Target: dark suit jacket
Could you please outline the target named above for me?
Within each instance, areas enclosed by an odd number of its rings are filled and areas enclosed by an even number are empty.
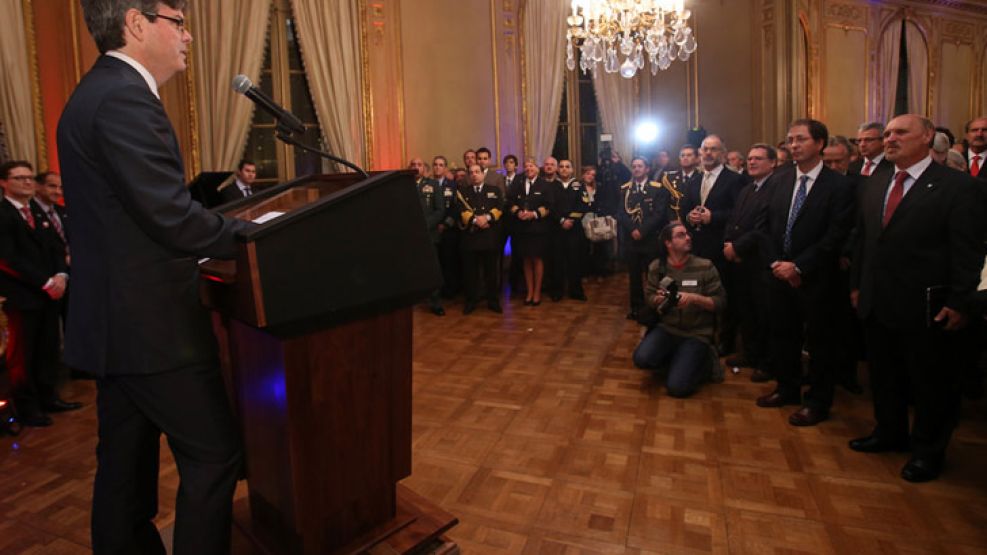
[[[756,228],[758,217],[765,208],[770,197],[773,176],[769,176],[759,189],[755,190],[753,181],[744,187],[738,195],[735,205],[725,229],[724,242],[731,242],[737,255],[741,257],[744,263],[759,261],[762,248],[760,244],[761,236],[757,233]]]
[[[226,204],[246,197],[234,181],[220,191],[219,195],[221,204]]]
[[[73,271],[65,341],[65,360],[68,365],[98,375],[149,374],[216,362],[216,348],[209,316],[199,301],[199,257],[232,258],[237,252],[235,233],[251,224],[226,218],[193,201],[184,183],[184,170],[176,136],[161,104],[136,70],[118,59],[102,55],[83,78],[66,104],[57,129],[58,147],[67,207],[71,212],[72,260]]]
[[[460,188],[457,200],[457,208],[459,212],[460,223],[465,230],[460,243],[463,250],[473,251],[494,250],[498,249],[500,245],[500,222],[503,216],[504,204],[504,198],[499,189],[494,185],[484,184],[479,193],[474,192],[474,186],[465,186]],[[492,218],[489,228],[481,229],[473,224],[474,217],[488,215]]]
[[[31,229],[18,210],[6,199],[0,196],[0,296],[7,297],[6,306],[22,310],[40,310],[51,300],[43,288],[52,275],[67,271],[62,243],[38,205],[31,201],[29,205],[35,221],[35,229]]]
[[[744,177],[724,166],[708,194],[705,206],[711,213],[710,223],[694,226],[688,223],[687,214],[701,203],[701,193],[702,177],[693,176],[686,184],[685,193],[680,202],[680,213],[684,223],[692,235],[693,241],[693,254],[711,260],[720,268],[724,261],[722,250],[727,223],[730,219],[738,194],[745,184]]]
[[[507,209],[512,216],[512,220],[510,225],[512,234],[523,235],[539,235],[549,233],[554,227],[552,222],[557,219],[557,215],[553,211],[553,199],[551,190],[552,184],[539,177],[532,183],[530,192],[525,193],[525,186],[526,180],[523,175],[513,180],[508,192],[507,203]],[[539,215],[539,219],[523,221],[516,218],[517,213],[522,210],[536,211]]]
[[[774,175],[767,204],[758,220],[757,229],[765,235],[763,262],[768,265],[778,260],[792,260],[802,273],[803,287],[808,288],[835,283],[835,276],[838,271],[838,259],[851,227],[855,208],[853,194],[844,176],[824,166],[806,198],[793,226],[791,252],[786,255],[783,251],[784,237],[796,184],[796,167],[780,169]]]
[[[947,286],[951,290],[945,305],[963,311],[967,299],[976,289],[983,264],[984,198],[969,175],[932,163],[903,197],[886,228],[881,228],[885,195],[893,179],[894,167],[872,176],[865,184],[858,220],[860,235],[851,269],[851,287],[859,290],[858,313],[862,319],[873,316],[889,327],[900,329],[920,329],[926,326],[926,287]]]

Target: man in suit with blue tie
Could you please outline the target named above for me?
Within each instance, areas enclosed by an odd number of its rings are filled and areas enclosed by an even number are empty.
[[[757,399],[757,406],[778,407],[791,404],[803,406],[789,417],[789,423],[796,426],[813,426],[827,419],[833,399],[835,382],[843,348],[838,328],[846,299],[839,286],[839,258],[851,227],[854,207],[853,192],[845,177],[824,166],[822,152],[828,142],[828,129],[820,121],[800,118],[791,124],[787,139],[795,164],[776,173],[769,198],[756,227],[766,235],[764,260],[773,274],[768,288],[772,336],[770,363],[778,384],[774,391]],[[803,344],[807,344],[810,357],[808,378],[809,388],[802,396],[802,369],[801,356]]]
[[[208,312],[199,302],[199,257],[233,258],[238,250],[236,234],[251,225],[211,212],[192,200],[184,182],[184,168],[176,137],[158,96],[158,87],[185,69],[191,36],[184,23],[185,0],[82,0],[84,19],[102,55],[81,81],[66,105],[58,127],[58,147],[67,207],[71,212],[73,286],[65,338],[66,364],[97,376],[99,433],[92,519],[92,546],[95,554],[145,553],[163,555],[166,551],[153,521],[157,510],[157,486],[160,434],[166,435],[180,473],[173,546],[174,554],[229,553],[233,495],[242,462],[241,442],[219,370],[217,347]]]

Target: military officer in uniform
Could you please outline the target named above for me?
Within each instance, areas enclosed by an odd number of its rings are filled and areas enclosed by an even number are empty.
[[[588,193],[585,187],[580,181],[573,179],[564,179],[558,186],[556,192],[555,212],[558,216],[559,227],[558,232],[558,263],[557,294],[561,295],[563,287],[567,286],[569,298],[581,301],[587,300],[582,287],[582,281],[586,252],[588,248],[587,241],[582,226],[582,218],[590,210]],[[571,160],[562,160],[559,169],[566,168],[566,172],[560,171],[560,175],[572,175]]]
[[[663,186],[648,179],[649,172],[648,163],[644,157],[635,157],[631,164],[631,180],[621,186],[620,195],[621,203],[617,211],[620,232],[629,271],[629,286],[630,308],[627,319],[637,320],[641,309],[644,305],[643,276],[651,262],[658,254],[658,233],[670,220],[670,194]]]
[[[457,181],[448,177],[449,172],[447,159],[443,156],[439,155],[433,158],[432,167],[432,178],[437,184],[442,197],[445,214],[445,218],[439,226],[440,239],[439,248],[439,258],[443,276],[442,296],[449,298],[456,296],[461,288],[462,277],[461,272],[462,266],[459,248],[459,230],[457,226],[458,216],[456,212],[456,193],[458,186]]]
[[[463,313],[468,314],[475,310],[479,297],[480,273],[482,270],[488,308],[497,313],[502,312],[498,297],[497,263],[499,255],[498,248],[500,244],[500,221],[503,214],[504,197],[499,188],[490,184],[485,184],[483,170],[479,164],[469,166],[468,183],[457,192],[457,209],[459,216],[459,224],[463,232],[460,243],[463,260],[463,270],[466,298]]]
[[[409,164],[409,169],[415,172],[416,187],[424,214],[428,233],[433,244],[436,248],[437,254],[441,237],[439,227],[446,218],[442,189],[437,182],[428,177],[428,169],[422,158],[413,158]],[[429,307],[433,314],[440,316],[445,314],[441,301],[441,289],[437,289],[429,296]]]

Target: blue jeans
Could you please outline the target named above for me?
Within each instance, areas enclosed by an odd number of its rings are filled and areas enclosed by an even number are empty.
[[[702,382],[710,375],[711,357],[708,345],[696,338],[678,336],[670,333],[659,326],[650,329],[633,353],[633,363],[640,369],[656,370],[665,365],[669,366],[666,384],[669,395],[675,397],[687,397],[694,393]]]

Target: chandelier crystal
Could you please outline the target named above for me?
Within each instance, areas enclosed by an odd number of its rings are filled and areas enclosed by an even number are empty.
[[[571,0],[572,13],[568,18],[566,65],[570,71],[577,67],[575,51],[579,50],[579,68],[585,73],[591,71],[596,72],[598,64],[602,62],[604,71],[611,73],[619,72],[622,76],[629,79],[645,66],[645,55],[648,59],[652,75],[669,68],[675,59],[686,61],[697,48],[697,41],[687,22],[692,13],[684,7],[684,0]]]

